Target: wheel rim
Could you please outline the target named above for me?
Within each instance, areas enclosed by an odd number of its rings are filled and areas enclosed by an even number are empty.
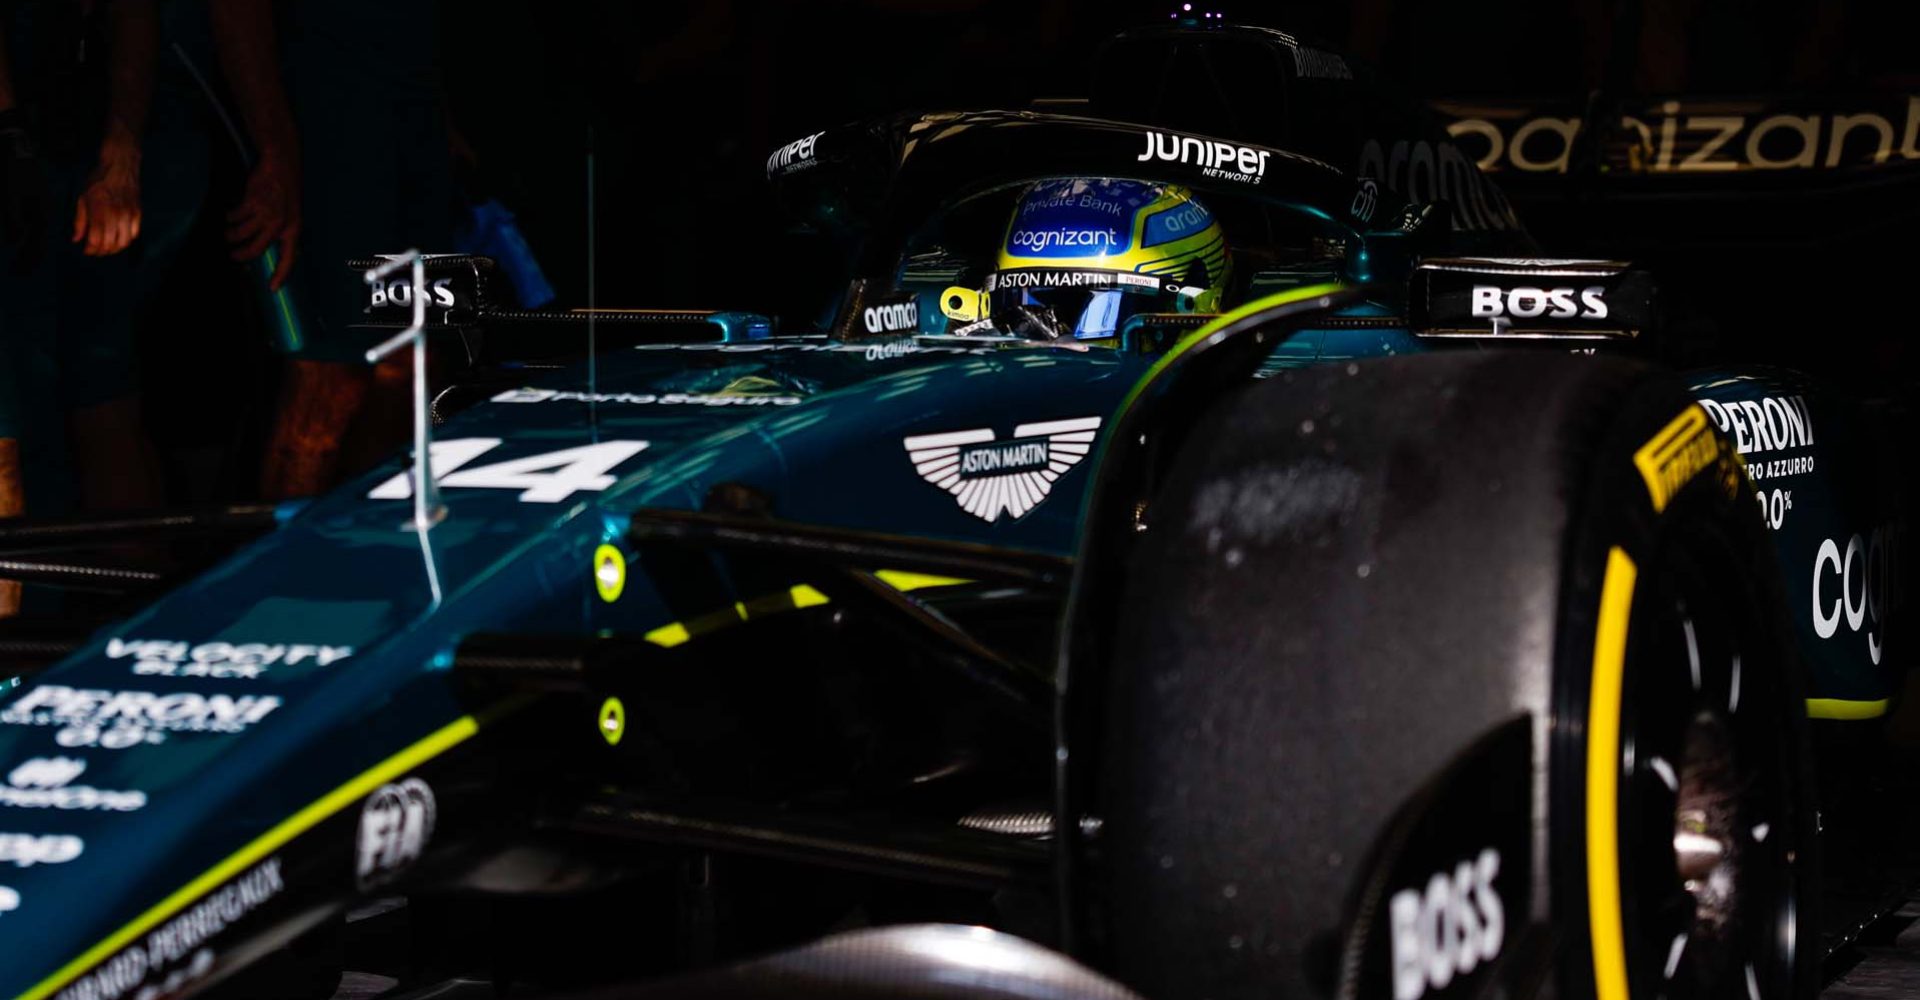
[[[1733,588],[1707,584],[1738,577],[1706,574],[1677,552],[1649,577],[1636,599],[1623,700],[1620,815],[1622,900],[1629,981],[1633,996],[1791,998],[1800,978],[1798,920],[1804,867],[1802,797],[1787,711],[1793,710],[1777,650],[1765,649],[1766,624],[1758,619],[1754,602],[1739,600]]]

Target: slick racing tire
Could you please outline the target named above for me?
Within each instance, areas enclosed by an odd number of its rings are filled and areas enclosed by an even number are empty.
[[[1776,575],[1737,457],[1673,378],[1627,362],[1541,353],[1481,352],[1386,359],[1286,373],[1224,397],[1198,418],[1139,517],[1112,618],[1091,809],[1105,824],[1088,852],[1088,952],[1149,998],[1509,996],[1810,998],[1819,956],[1809,912],[1815,830],[1801,682]]]

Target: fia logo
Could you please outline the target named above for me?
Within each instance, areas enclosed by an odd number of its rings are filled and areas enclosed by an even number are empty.
[[[436,817],[436,802],[430,787],[419,778],[409,778],[396,784],[385,785],[368,797],[361,811],[357,844],[357,884],[364,890],[391,881],[414,863],[423,853],[432,835]]]

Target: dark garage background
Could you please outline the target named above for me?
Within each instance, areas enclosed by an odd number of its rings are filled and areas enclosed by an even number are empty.
[[[1176,4],[1058,0],[711,0],[707,2],[448,0],[437,5],[439,37],[414,40],[437,48],[448,114],[470,152],[460,172],[468,197],[494,196],[512,209],[563,305],[585,305],[588,285],[588,151],[593,153],[597,305],[781,309],[832,278],[790,252],[762,182],[766,152],[796,136],[864,116],[907,109],[1007,106],[1083,94],[1102,39],[1129,25],[1168,17]],[[1874,111],[1905,129],[1909,92],[1920,94],[1913,14],[1889,3],[1359,0],[1353,3],[1224,3],[1200,6],[1241,21],[1284,28],[1346,49],[1437,110],[1502,122],[1508,133],[1540,114],[1602,120],[1632,111],[1657,125],[1665,99],[1729,98],[1809,115]],[[1798,338],[1819,338],[1839,377],[1904,378],[1913,324],[1906,316],[1918,163],[1871,164],[1870,136],[1838,166],[1748,174],[1608,169],[1606,150],[1575,146],[1565,171],[1527,172],[1502,161],[1501,181],[1542,244],[1556,255],[1632,257],[1656,269],[1673,316],[1673,344],[1724,344],[1732,337],[1762,356]],[[183,503],[248,497],[280,370],[266,343],[248,274],[225,259],[219,215],[236,198],[242,173],[230,150],[217,150],[215,181],[200,227],[142,320],[144,382],[149,419],[166,462],[170,500]]]

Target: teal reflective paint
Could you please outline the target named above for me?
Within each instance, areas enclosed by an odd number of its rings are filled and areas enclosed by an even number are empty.
[[[815,336],[635,347],[601,357],[596,391],[586,394],[573,371],[502,389],[436,429],[447,518],[422,541],[411,531],[400,460],[313,501],[281,508],[282,527],[129,619],[103,630],[75,654],[0,697],[0,831],[80,837],[86,850],[71,861],[0,872],[20,908],[0,917],[9,957],[0,963],[0,997],[20,996],[288,818],[474,712],[447,670],[460,641],[477,632],[644,635],[687,617],[635,559],[614,601],[596,593],[594,551],[623,537],[630,511],[644,507],[698,509],[715,484],[738,483],[765,493],[779,518],[1070,555],[1106,422],[1155,359],[1081,344],[1021,345],[931,337],[850,344]],[[1761,469],[1756,486],[1794,491],[1777,537],[1792,600],[1816,612],[1804,641],[1833,655],[1814,664],[1817,697],[1884,697],[1884,673],[1871,654],[1877,612],[1839,590],[1848,562],[1895,550],[1896,533],[1873,523],[1867,501],[1836,485],[1808,482],[1875,456],[1835,451],[1858,431],[1798,378],[1733,370],[1701,378],[1698,390]],[[1317,329],[1291,334],[1266,366],[1271,369],[1423,351],[1407,330]],[[345,901],[359,891],[347,847],[333,863],[302,872],[299,888]],[[130,801],[137,809],[22,807],[17,802]],[[305,837],[352,838],[352,807]],[[445,593],[436,606],[428,587],[428,559]],[[486,734],[446,753],[483,754]]]
[[[966,481],[1035,473],[1083,446],[1061,421],[1100,420],[1146,369],[1149,358],[1075,346],[1003,348],[930,340],[843,346],[815,338],[625,351],[602,358],[598,396],[586,400],[571,373],[502,391],[438,428],[437,445],[497,440],[462,462],[439,463],[449,516],[429,534],[427,547],[408,529],[405,491],[375,494],[404,471],[398,460],[292,512],[280,528],[92,641],[0,701],[0,783],[25,765],[18,784],[0,785],[0,830],[80,837],[86,850],[71,862],[0,872],[21,905],[5,917],[8,959],[0,964],[0,996],[18,996],[277,824],[392,755],[472,712],[447,671],[458,643],[473,632],[640,633],[678,619],[635,563],[616,603],[595,597],[592,553],[623,532],[626,512],[641,506],[696,508],[713,484],[736,481],[766,491],[783,518],[1070,552],[1091,463],[1074,461],[1039,495],[1006,485],[968,510],[954,491],[926,479],[908,439],[957,434],[984,439],[955,449],[950,462]],[[646,446],[608,469],[606,488],[584,488],[551,503],[521,499],[556,468],[524,468],[524,460],[595,444],[585,419],[589,404],[599,411],[598,442],[644,441]],[[6,807],[7,795],[58,799],[63,788],[140,794],[135,811]],[[355,890],[344,855],[332,886],[343,899]],[[428,558],[445,591],[437,606],[428,590]]]

